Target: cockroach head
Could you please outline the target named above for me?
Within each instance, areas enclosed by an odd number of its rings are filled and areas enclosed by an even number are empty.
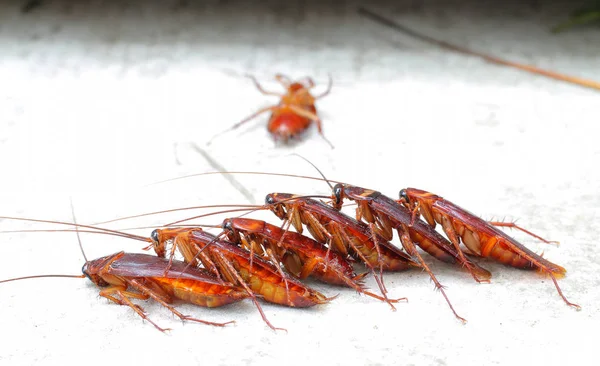
[[[265,198],[265,204],[268,205],[273,205],[277,202],[276,201],[274,197],[273,194],[267,194]]]
[[[281,202],[281,199],[278,199],[276,193],[269,193],[265,198],[265,203],[268,207],[277,217],[281,219],[285,219],[287,216],[285,205],[285,204]]]
[[[88,263],[86,262],[82,267],[82,272],[90,281],[94,282],[89,272],[88,271]]]
[[[153,230],[150,237],[151,237],[151,239],[154,243],[158,243],[159,239],[159,234],[157,229]]]
[[[101,278],[103,277],[98,276],[98,275],[91,272],[89,268],[88,263],[86,263],[81,268],[81,272],[91,281],[97,286],[103,287],[108,286],[108,283]]]
[[[222,228],[223,230],[229,232],[233,232],[234,230],[233,225],[231,219],[226,219],[223,221]]]
[[[409,203],[409,197],[407,193],[406,189],[401,189],[399,193],[399,197],[401,201],[402,199],[404,202]]]
[[[223,233],[228,239],[229,240],[236,242],[240,240],[240,235],[238,231],[234,228],[233,222],[230,218],[226,218],[223,222],[222,225]]]
[[[105,268],[108,264],[116,255],[114,254],[105,257],[99,258],[89,262],[85,262],[81,270],[85,276],[97,286],[102,287],[108,286],[108,282],[104,281],[100,275],[98,274],[101,269]]]
[[[337,209],[341,209],[342,203],[343,205],[344,193],[344,188],[343,184],[339,183],[334,186],[332,191],[333,195],[332,200],[333,198],[333,206]]]
[[[157,255],[158,257],[165,258],[166,256],[166,249],[164,244],[161,244],[160,237],[160,233],[158,229],[154,229],[151,234],[150,237],[152,241],[152,247]]]

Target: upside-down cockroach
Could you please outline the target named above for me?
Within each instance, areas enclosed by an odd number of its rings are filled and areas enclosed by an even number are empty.
[[[281,98],[279,104],[263,108],[239,122],[227,130],[213,137],[208,143],[221,134],[237,128],[265,112],[271,111],[271,116],[268,123],[267,128],[275,140],[286,143],[305,131],[314,121],[320,134],[327,143],[333,148],[333,145],[324,137],[322,126],[322,122],[317,113],[315,102],[329,94],[332,86],[332,80],[330,76],[328,87],[322,94],[315,96],[311,95],[310,91],[315,85],[313,80],[308,77],[303,80],[293,82],[286,76],[278,73],[274,78],[286,88],[286,92],[282,94],[274,92],[266,91],[258,82],[255,77],[249,75],[256,87],[262,94],[272,96],[277,96]]]
[[[570,306],[580,309],[579,305],[569,302],[560,289],[556,278],[564,276],[566,272],[564,268],[545,259],[495,227],[496,226],[511,227],[517,229],[546,243],[550,242],[513,223],[493,222],[487,222],[464,209],[445,199],[432,193],[413,188],[407,188],[400,191],[398,202],[402,204],[412,211],[412,220],[409,226],[413,223],[418,215],[422,216],[428,224],[435,228],[436,224],[441,224],[444,231],[455,247],[459,249],[460,241],[464,244],[470,254],[480,257],[487,257],[509,266],[522,269],[536,269],[550,276],[561,298]]]

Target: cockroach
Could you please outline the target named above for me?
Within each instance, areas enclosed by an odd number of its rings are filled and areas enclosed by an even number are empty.
[[[310,177],[291,174],[256,172],[212,172],[195,174],[174,179],[180,179],[195,176],[226,173],[231,174],[251,174],[285,176],[337,183],[333,190],[332,197],[333,205],[336,210],[341,209],[344,197],[355,201],[359,206],[356,211],[357,219],[366,221],[372,236],[382,235],[384,239],[392,238],[392,229],[396,229],[407,252],[417,258],[419,263],[426,266],[411,240],[438,259],[448,262],[457,263],[465,267],[478,282],[488,282],[492,274],[471,261],[465,255],[462,249],[457,248],[457,239],[452,244],[444,238],[431,226],[419,219],[415,220],[415,214],[405,207],[406,203],[400,203],[403,199],[396,201],[376,191],[326,179],[320,171],[322,178]],[[571,303],[565,298],[556,281],[556,277],[562,277],[566,271],[561,267],[551,263],[519,244],[514,246],[512,256],[516,253],[524,257],[533,267],[551,275],[554,283],[560,295],[566,303],[579,309],[578,305]],[[300,215],[289,213],[294,206],[289,204],[287,207],[275,205],[275,196],[267,195],[267,206],[271,205],[274,211],[280,218],[288,220],[297,227],[300,233],[302,224],[306,224],[307,220]],[[505,249],[506,243],[514,240],[499,230],[495,229],[491,224],[481,220],[480,225],[491,231],[490,238],[495,238],[501,242],[500,247]],[[474,215],[463,210],[455,205],[452,220],[458,220],[461,216],[463,221],[460,225],[464,226],[469,218],[478,219]],[[468,235],[481,240],[481,236],[475,228],[466,225],[467,229],[461,227],[457,230],[453,228],[461,237],[468,228]],[[517,228],[539,239],[545,240],[513,224],[499,223],[492,223],[497,226],[505,226]],[[428,233],[432,237],[424,236],[429,239],[438,238],[425,245],[422,241],[422,233]],[[430,274],[437,288],[444,291],[427,266],[426,271]],[[315,238],[319,238],[319,225],[315,225],[318,229],[311,233]],[[456,314],[446,295],[444,294],[447,302],[457,318],[464,320]],[[332,239],[331,233],[325,240],[322,235],[318,240],[322,242]],[[310,221],[317,222],[316,217],[310,217]],[[420,232],[412,231],[418,227],[422,228]],[[475,249],[474,253],[470,251],[469,254],[475,254],[479,251]],[[483,248],[491,250],[492,246]],[[314,168],[319,169],[307,160]],[[307,227],[311,230],[311,226],[307,223]]]
[[[351,255],[354,259],[359,260],[369,268],[376,279],[375,267],[379,266],[380,270],[391,271],[404,271],[414,267],[421,267],[409,256],[387,241],[379,235],[373,236],[365,225],[321,202],[310,198],[286,193],[271,193],[266,196],[265,203],[277,217],[293,225],[298,232],[303,233],[303,224],[317,241],[328,244],[328,249],[332,248],[345,256]],[[385,293],[385,289],[381,280],[377,280],[381,290]]]
[[[306,221],[305,223],[309,229],[316,237],[321,238],[320,242],[327,243],[326,239],[322,239],[324,235],[332,240],[340,246],[340,252],[347,258],[349,250],[370,269],[384,297],[386,292],[385,287],[379,277],[375,275],[373,263],[379,263],[378,258],[380,254],[384,261],[382,268],[391,271],[402,271],[414,267],[421,267],[418,263],[414,262],[409,256],[391,244],[382,242],[383,252],[378,254],[373,251],[374,246],[372,238],[364,224],[357,222],[351,218],[317,201],[311,200],[303,201],[301,205],[297,205],[301,199],[308,199],[312,197],[329,198],[329,196],[299,196],[280,194],[287,197],[271,201],[268,194],[266,205],[262,206],[254,206],[254,210],[269,209],[274,211],[280,218],[284,219],[289,211],[291,217],[295,217],[294,212],[299,213],[305,205],[318,205],[328,213],[330,218],[326,220],[327,216],[319,217],[321,221],[326,222],[324,234],[317,229],[313,229],[315,221]],[[226,210],[176,221],[162,225],[166,227],[176,225],[189,220],[219,213],[223,213],[240,210]],[[155,212],[155,213],[136,215],[120,219],[107,221],[103,223],[161,213],[165,211]],[[345,228],[352,227],[358,225],[358,233],[349,234]],[[287,211],[280,206],[289,200],[293,207],[287,206]],[[157,245],[160,251],[164,251],[164,247]],[[339,227],[336,220],[344,222]],[[356,234],[360,234],[360,239],[356,240]],[[325,270],[329,262],[325,261]],[[301,225],[296,229],[302,231]],[[168,210],[165,212],[171,212],[176,210]],[[167,253],[158,253],[163,256]],[[172,255],[174,254],[175,246],[173,249]],[[327,253],[331,253],[328,247]],[[250,256],[250,261],[254,257]],[[239,209],[244,211],[247,209]],[[301,217],[309,217],[305,215]],[[321,178],[314,178],[320,180]]]
[[[276,205],[279,200],[288,201],[294,195],[278,193],[267,195],[266,202],[274,205],[274,212],[278,217],[290,220],[295,227],[300,227],[304,223],[315,238],[330,242],[337,250],[357,252],[357,248],[364,252],[362,260],[372,269],[377,266],[387,271],[400,271],[415,267],[423,268],[430,276],[436,286],[442,293],[454,314],[460,319],[464,321],[454,310],[441,285],[414,247],[413,241],[431,255],[442,261],[454,264],[469,265],[472,271],[478,274],[477,281],[486,281],[492,276],[489,272],[466,259],[461,259],[459,254],[446,239],[430,227],[424,223],[420,222],[414,227],[407,227],[402,243],[409,256],[394,245],[390,244],[391,234],[353,219],[338,210],[342,206],[332,207],[317,201],[304,199],[297,201],[295,206],[291,203]],[[394,215],[410,221],[410,213],[401,206],[396,204],[401,210]],[[380,221],[388,227],[392,227],[393,223],[384,216]],[[417,258],[416,263],[410,256]],[[363,216],[356,216],[359,221]]]
[[[204,269],[192,268],[186,268],[188,264],[178,261],[172,261],[145,254],[136,254],[120,252],[89,261],[86,257],[80,242],[80,248],[85,259],[85,263],[82,268],[83,275],[78,276],[64,275],[48,275],[30,276],[0,281],[2,283],[25,279],[51,277],[87,278],[97,286],[103,288],[98,294],[117,304],[130,306],[141,318],[148,321],[157,329],[162,332],[169,330],[159,326],[148,317],[142,307],[133,303],[131,299],[147,300],[151,298],[165,307],[183,321],[192,321],[215,326],[224,326],[235,322],[217,323],[203,320],[184,315],[171,305],[175,299],[185,302],[209,308],[222,306],[241,301],[250,296],[244,288],[228,283],[213,276]],[[12,219],[28,221],[51,223],[97,229],[104,233],[119,235],[116,231],[75,224],[53,221],[5,217]],[[139,238],[134,235],[121,233],[124,237]],[[76,229],[78,236],[80,231]]]
[[[240,282],[235,276],[229,276],[228,271],[226,276],[221,276],[215,265],[204,268],[199,268],[195,266],[196,270],[191,270],[195,267],[188,264],[174,260],[174,250],[168,261],[165,257],[166,242],[158,242],[159,238],[165,238],[165,240],[172,240],[176,243],[183,238],[183,235],[173,235],[179,232],[191,231],[187,229],[176,229],[154,230],[150,238],[109,229],[88,225],[84,225],[65,222],[2,216],[1,218],[23,221],[36,222],[63,225],[75,227],[77,232],[85,232],[118,236],[150,243],[151,244],[143,249],[147,249],[154,248],[158,255],[157,260],[165,264],[161,267],[157,265],[153,267],[158,274],[158,268],[162,269],[161,273],[156,275],[156,277],[174,278],[175,280],[186,279],[185,275],[190,269],[193,273],[200,272],[212,280],[237,289],[244,292],[245,297],[250,297],[253,301],[266,324],[272,329],[277,330],[286,330],[281,328],[275,328],[266,318],[259,303],[256,300],[256,295],[244,282]],[[191,294],[191,296],[198,291],[200,296],[202,288],[198,286],[192,286],[186,290],[185,283],[175,291],[174,296],[184,296],[182,299],[188,301],[185,297],[185,291]],[[207,290],[209,292],[207,296],[219,296],[218,289],[213,289],[208,285]],[[236,279],[236,284],[232,284],[226,278],[224,281],[223,277]],[[74,231],[72,230],[32,230],[35,231]],[[218,252],[215,256],[218,259],[223,256]],[[185,245],[179,247],[180,250],[189,248]],[[230,247],[242,250],[234,245],[230,245]],[[218,307],[216,300],[209,303],[214,304]],[[193,255],[185,257],[195,259]],[[94,268],[102,269],[97,264]],[[104,280],[109,284],[114,285],[114,283]],[[135,267],[135,262],[130,266]],[[138,267],[143,266],[143,263],[138,265]],[[145,272],[139,272],[143,276]],[[210,260],[205,263],[211,264]],[[112,271],[106,274],[111,275]],[[194,228],[194,230],[202,230],[200,229]],[[171,236],[161,234],[171,234]],[[238,262],[243,262],[240,258]],[[215,292],[214,295],[209,291]],[[214,305],[205,305],[209,307]],[[227,254],[226,250],[222,251]],[[175,284],[180,283],[175,281]],[[156,286],[151,287],[156,289]],[[318,294],[323,297],[325,296]]]
[[[410,255],[416,258],[423,268],[430,276],[436,287],[442,293],[454,315],[465,324],[465,319],[457,314],[444,291],[443,287],[420,255],[411,236],[411,228],[416,228],[415,224],[410,228],[411,214],[406,208],[390,198],[377,191],[367,189],[346,184],[338,183],[333,187],[332,198],[332,204],[335,209],[341,209],[345,197],[358,203],[356,211],[357,220],[364,220],[369,226],[371,232],[382,235],[386,240],[391,240],[393,236],[393,229],[396,229],[403,247]],[[481,269],[464,256],[461,250],[453,250],[452,246],[441,241],[415,241],[421,248],[435,257],[444,261],[454,260],[467,268],[475,280],[479,282],[488,282],[491,275],[487,270]],[[415,230],[414,236],[423,232]]]
[[[324,135],[322,127],[322,122],[317,113],[315,102],[329,94],[332,86],[332,79],[330,75],[329,79],[328,88],[321,94],[317,96],[313,96],[310,91],[315,85],[314,81],[308,77],[302,80],[292,82],[287,76],[278,73],[274,78],[285,87],[286,92],[282,94],[275,92],[266,91],[253,76],[248,76],[254,83],[256,87],[262,94],[272,96],[277,96],[281,98],[279,104],[263,108],[239,122],[227,130],[215,136],[209,143],[220,134],[236,129],[245,123],[266,112],[271,111],[271,116],[268,123],[267,128],[269,132],[273,137],[275,141],[281,141],[285,143],[307,130],[313,122],[315,122],[319,133],[326,142],[333,148],[332,144]]]
[[[309,231],[316,240],[323,243],[331,242],[331,246],[344,254],[348,254],[350,250],[371,269],[378,265],[386,271],[400,271],[415,267],[421,267],[421,261],[415,262],[412,258],[390,243],[391,231],[376,230],[375,235],[369,226],[351,218],[341,212],[342,200],[333,208],[307,196],[301,196],[285,193],[273,193],[266,196],[264,208],[268,208],[278,217],[291,223],[300,234],[303,230],[302,225],[306,225]],[[425,251],[439,260],[453,264],[459,264],[467,269],[478,282],[489,282],[491,273],[468,259],[439,233],[420,220],[410,227],[407,226],[411,221],[411,212],[391,199],[384,196],[379,201],[385,200],[387,205],[407,228],[410,238],[414,241]],[[239,171],[198,173],[156,183],[162,183],[177,179],[216,174],[248,174],[281,176],[324,181],[334,188],[330,183],[337,183],[339,187],[353,187],[359,191],[355,196],[358,201],[372,201],[372,199],[361,199],[360,193],[372,192],[373,196],[382,196],[381,193],[327,179],[319,169],[311,162],[299,155],[295,154],[309,163],[321,174],[321,178],[300,175],[266,172],[247,172]],[[386,259],[386,255],[381,251],[390,250],[391,260]],[[376,218],[384,223],[388,216],[382,215]],[[190,219],[185,219],[168,224],[177,224]],[[359,206],[356,219],[361,219]],[[335,203],[335,191],[333,195]],[[311,196],[316,198],[321,196]]]
[[[352,288],[359,292],[379,300],[388,302],[392,309],[396,308],[391,304],[405,299],[389,300],[384,292],[382,297],[367,291],[362,283],[363,278],[367,273],[356,275],[352,266],[340,253],[329,251],[325,245],[298,233],[289,231],[260,220],[241,218],[225,219],[222,225],[225,233],[229,241],[237,243],[253,252],[262,252],[265,257],[275,262],[283,263],[288,272],[297,278],[303,279],[307,277],[312,276],[326,283],[337,285],[344,285]]]
[[[195,267],[202,265],[213,274],[219,277],[245,288],[258,306],[254,294],[260,294],[264,300],[273,303],[293,307],[308,307],[329,302],[333,298],[327,298],[322,294],[285,275],[279,267],[233,244],[223,240],[199,228],[187,228],[157,229],[152,232],[151,237],[153,244],[148,249],[153,248],[157,255],[164,258],[167,254],[166,247],[168,242],[172,242],[171,260],[177,249],[182,254],[186,262]],[[259,307],[262,316],[266,323],[272,327]]]
[[[437,195],[416,188],[408,188],[400,190],[398,202],[412,211],[412,224],[417,216],[422,216],[431,227],[435,228],[436,224],[440,224],[447,236],[457,249],[462,241],[470,254],[480,257],[491,258],[505,265],[521,269],[535,269],[550,276],[559,294],[566,304],[580,310],[580,305],[569,302],[562,292],[556,279],[564,277],[566,269],[547,260],[532,251],[494,226],[511,227],[517,229],[546,243],[550,242],[531,232],[513,223],[493,222],[487,222],[455,204]]]
[[[396,259],[401,258],[395,264],[400,266],[395,270],[404,270],[413,267],[421,267],[427,272],[457,318],[462,321],[467,321],[456,313],[442,286],[416,249],[413,240],[424,250],[441,261],[459,264],[467,269],[477,282],[488,282],[492,274],[471,261],[431,227],[424,223],[411,227],[407,227],[411,220],[411,213],[403,206],[378,192],[339,183],[333,190],[334,209],[315,200],[305,207],[293,203],[293,195],[284,194],[267,195],[265,203],[279,218],[287,220],[301,233],[303,223],[317,241],[330,243],[330,248],[335,247],[347,253],[350,248],[374,274],[374,267],[379,265],[380,271],[385,268],[385,257],[382,253],[382,248],[390,248]],[[336,198],[336,190],[345,186],[356,191],[351,198],[359,203],[356,217],[359,221],[367,214],[367,225],[357,226],[356,221],[341,213],[342,197]],[[240,174],[263,174],[279,176],[286,176],[334,182],[325,178],[318,168],[307,160],[314,167],[319,171],[323,178],[300,176],[291,174],[244,172],[226,172]],[[378,243],[385,243],[392,239],[392,228],[396,229],[400,235],[402,244],[408,255],[389,243],[381,245]],[[349,227],[360,227],[353,234],[360,234],[364,241],[358,242],[347,229]],[[378,215],[374,216],[368,206],[372,201],[380,206]],[[382,292],[386,291],[382,279],[373,274]],[[284,201],[290,201],[288,205],[277,205],[277,195]],[[219,174],[219,172],[210,172],[191,175],[186,177],[213,174]],[[309,208],[320,207],[324,211],[312,211],[308,214]],[[361,252],[367,248],[371,261]],[[411,257],[417,258],[416,263]],[[393,217],[397,221],[390,221]]]
[[[172,261],[145,254],[135,254],[121,252],[87,262],[82,269],[85,276],[96,285],[103,288],[99,294],[117,304],[129,306],[139,315],[163,332],[167,330],[160,327],[146,316],[144,310],[139,306],[132,303],[131,298],[146,300],[151,298],[165,307],[182,320],[193,321],[216,326],[222,326],[234,322],[220,323],[209,322],[184,315],[169,304],[175,299],[205,307],[218,307],[243,300],[250,296],[243,288],[218,279],[204,270],[196,268],[187,268],[185,263],[178,261]],[[134,289],[139,292],[130,292],[128,288]]]
[[[131,299],[147,300],[151,298],[165,307],[183,321],[192,321],[220,327],[236,322],[216,323],[203,320],[184,315],[171,305],[174,299],[209,308],[222,306],[243,300],[250,295],[242,288],[217,279],[206,271],[201,269],[188,268],[184,271],[186,264],[179,261],[173,261],[165,275],[165,270],[169,262],[156,256],[120,252],[86,262],[82,268],[83,275],[79,276],[61,275],[48,275],[30,276],[0,281],[2,283],[23,279],[48,277],[87,278],[99,287],[103,288],[98,294],[117,304],[129,306],[141,317],[149,322],[162,332],[169,330],[159,326],[148,317],[142,307],[133,303]],[[133,292],[130,288],[137,291]]]

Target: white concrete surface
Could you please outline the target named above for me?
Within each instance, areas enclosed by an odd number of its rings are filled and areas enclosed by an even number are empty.
[[[0,364],[63,364],[148,363],[166,365],[199,364],[427,364],[450,365],[513,364],[592,364],[599,326],[599,279],[599,93],[453,54],[399,35],[355,15],[355,0],[334,5],[317,2],[202,2],[84,2],[54,1],[21,15],[19,1],[0,4],[0,214],[70,221],[69,196],[73,197],[79,221],[89,223],[149,211],[202,204],[245,203],[249,200],[221,177],[202,177],[147,187],[154,181],[215,169],[191,144],[201,147],[223,168],[316,175],[309,165],[287,154],[297,152],[312,160],[332,179],[344,180],[395,196],[401,187],[412,186],[435,192],[485,218],[518,219],[520,224],[545,237],[562,242],[560,247],[546,246],[515,232],[524,243],[569,270],[560,284],[567,297],[582,306],[580,313],[564,305],[549,279],[484,261],[495,277],[490,285],[479,285],[454,268],[429,260],[458,312],[470,321],[460,325],[424,273],[410,272],[386,276],[390,294],[410,298],[393,313],[387,306],[347,290],[309,283],[328,295],[341,294],[333,303],[304,311],[264,305],[265,312],[274,325],[287,328],[288,334],[269,330],[249,302],[210,311],[183,305],[181,311],[209,320],[236,320],[238,324],[222,329],[179,322],[157,304],[143,304],[154,321],[174,331],[163,336],[127,308],[109,304],[87,280],[49,279],[0,284]],[[600,79],[600,32],[592,26],[554,36],[547,31],[577,4],[540,2],[524,5],[501,2],[376,2],[370,7],[433,36],[512,59],[584,77]],[[325,132],[337,149],[331,150],[312,128],[302,141],[287,147],[274,145],[265,128],[266,116],[205,146],[209,137],[277,99],[262,96],[242,74],[253,73],[270,89],[278,89],[271,76],[279,71],[295,77],[314,76],[322,88],[331,72],[335,89],[317,105],[324,119]],[[49,273],[79,273],[83,261],[73,233],[2,233],[0,278]],[[325,183],[256,176],[235,176],[258,203],[271,191],[328,194]],[[82,238],[90,258],[121,250],[140,251],[140,242],[88,234]],[[117,223],[112,227],[155,226],[187,213]],[[2,220],[0,230],[57,228]],[[267,213],[256,216],[279,222]],[[218,223],[220,218],[205,219],[203,223]]]

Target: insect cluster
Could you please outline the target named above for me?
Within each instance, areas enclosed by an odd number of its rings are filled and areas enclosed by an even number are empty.
[[[152,299],[164,306],[181,319],[216,326],[224,326],[230,323],[216,323],[183,315],[171,304],[176,300],[207,307],[218,307],[251,298],[268,327],[277,330],[264,314],[259,299],[282,306],[302,308],[326,304],[333,299],[303,284],[301,280],[311,277],[327,284],[349,287],[364,295],[386,303],[395,310],[395,304],[407,298],[390,298],[384,282],[384,272],[398,272],[417,269],[427,273],[457,319],[466,322],[454,308],[443,287],[423,257],[423,253],[469,273],[477,283],[490,282],[492,274],[477,264],[472,258],[487,258],[514,268],[539,271],[551,278],[560,296],[566,304],[579,309],[579,305],[571,303],[563,294],[556,280],[565,275],[566,270],[530,250],[497,227],[508,227],[519,230],[546,243],[550,242],[512,223],[486,221],[435,194],[412,188],[401,189],[397,200],[376,191],[336,181],[330,196],[303,196],[286,193],[269,193],[264,204],[227,212],[269,210],[283,221],[282,227],[251,218],[232,217],[215,226],[222,231],[216,236],[196,226],[183,227],[176,222],[152,231],[150,238],[94,226],[59,222],[51,223],[76,226],[76,231],[101,232],[143,241],[149,244],[143,249],[154,251],[154,255],[121,252],[86,262],[83,267],[83,275],[101,288],[100,295],[117,304],[128,306],[162,332],[166,330],[150,320],[143,309],[132,301]],[[257,89],[264,95],[280,97],[279,103],[259,110],[223,132],[232,131],[265,112],[271,112],[267,128],[275,140],[285,143],[298,137],[314,123],[323,139],[333,148],[332,144],[325,138],[315,103],[330,93],[332,86],[331,76],[325,91],[315,97],[310,91],[316,85],[311,78],[294,81],[280,73],[274,77],[285,89],[284,94],[265,90],[254,77],[250,77]],[[358,14],[427,42],[468,55],[480,57],[487,61],[598,89],[595,83],[488,56],[424,36],[362,8]],[[356,205],[355,219],[340,211],[347,200]],[[377,286],[377,292],[370,291],[363,282],[368,274],[373,277]],[[1,217],[7,219],[49,222],[42,220]],[[360,264],[367,270],[363,273],[355,272]],[[174,259],[177,252],[183,257],[183,261]],[[437,225],[441,226],[444,236],[435,229]],[[398,237],[398,244],[393,243],[395,231]],[[313,238],[304,235],[306,229]],[[45,277],[31,276],[18,279]]]
[[[487,222],[437,195],[414,188],[401,189],[398,199],[392,199],[376,191],[335,181],[330,196],[303,196],[285,193],[269,193],[264,204],[230,211],[269,210],[284,222],[281,227],[260,220],[238,217],[228,218],[213,227],[222,229],[218,235],[214,235],[197,226],[182,227],[176,222],[154,230],[148,238],[95,226],[59,223],[65,225],[76,225],[78,231],[102,232],[147,242],[146,250],[152,250],[157,255],[118,253],[86,262],[83,268],[83,274],[101,289],[100,295],[120,305],[127,305],[161,331],[165,330],[150,320],[140,306],[133,303],[132,299],[154,299],[182,319],[217,326],[227,325],[184,316],[171,305],[175,299],[205,307],[218,307],[250,298],[269,327],[276,330],[262,310],[259,299],[283,306],[302,308],[329,303],[333,299],[303,284],[301,280],[310,277],[328,284],[348,287],[379,301],[386,302],[393,310],[395,303],[406,299],[393,299],[388,296],[383,273],[418,269],[427,273],[457,319],[466,322],[457,312],[418,248],[437,259],[467,272],[478,282],[489,282],[492,274],[470,258],[485,257],[514,268],[539,271],[551,278],[559,294],[568,305],[580,309],[564,296],[557,282],[567,272],[564,268],[541,257],[496,227],[500,226],[516,228],[546,243],[550,242],[513,223]],[[345,214],[340,209],[348,199],[356,204],[356,219]],[[378,286],[378,292],[371,292],[362,281],[370,273]],[[368,271],[357,274],[353,263],[360,263]],[[394,230],[398,235],[400,246],[392,243]],[[441,225],[445,236],[435,230],[437,224]],[[183,262],[175,259],[176,251],[182,255]],[[303,235],[305,228],[313,238]],[[43,220],[19,219],[47,222]],[[296,232],[289,230],[292,225]]]

